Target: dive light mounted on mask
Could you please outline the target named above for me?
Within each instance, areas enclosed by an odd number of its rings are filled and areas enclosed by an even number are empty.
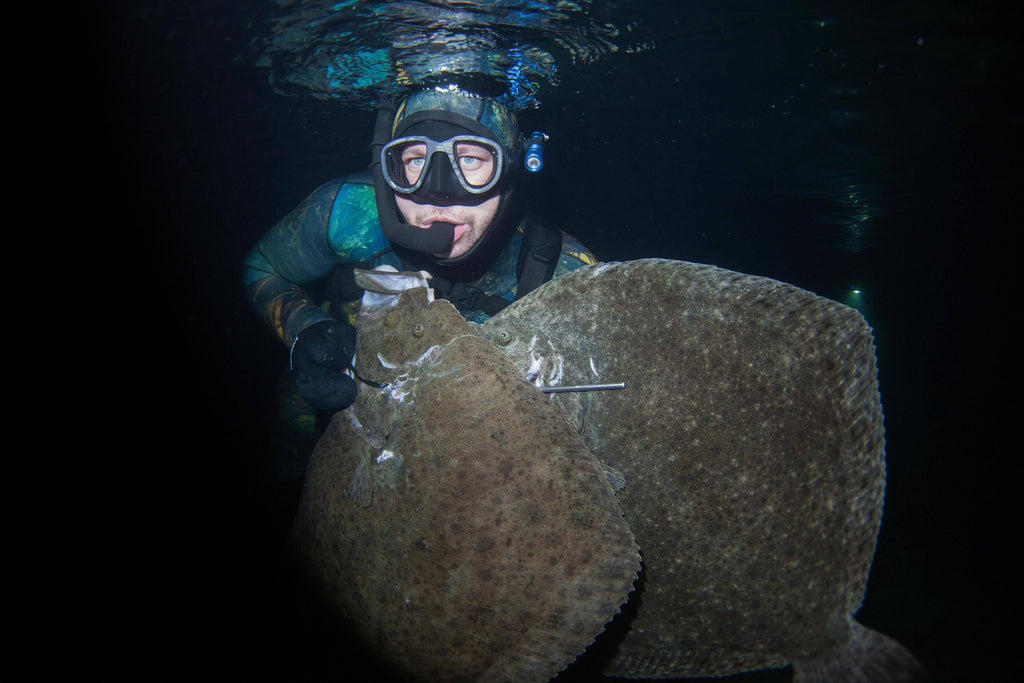
[[[525,140],[524,145],[526,149],[524,157],[524,166],[528,172],[537,172],[542,169],[544,162],[544,146],[549,137],[548,135],[540,131],[535,131]]]

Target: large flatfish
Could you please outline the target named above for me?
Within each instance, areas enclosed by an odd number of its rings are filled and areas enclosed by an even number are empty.
[[[294,547],[327,601],[371,653],[394,668],[403,680],[446,681],[544,681],[556,675],[586,649],[625,603],[639,569],[638,549],[613,495],[605,471],[584,445],[564,413],[531,385],[505,356],[477,334],[449,302],[433,299],[425,281],[401,274],[359,273],[360,283],[367,290],[358,322],[357,374],[383,387],[361,386],[355,405],[335,415],[312,456],[292,537]]]
[[[857,311],[784,283],[698,264],[651,259],[586,267],[542,286],[485,323],[481,329],[537,386],[625,382],[625,390],[560,393],[551,397],[572,419],[590,450],[626,478],[618,500],[642,551],[645,581],[635,618],[606,672],[629,677],[719,676],[792,664],[797,680],[916,680],[924,671],[905,647],[853,620],[862,602],[881,518],[885,483],[884,434],[871,330]]]

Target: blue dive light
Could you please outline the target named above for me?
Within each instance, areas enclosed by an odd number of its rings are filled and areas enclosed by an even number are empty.
[[[543,157],[544,149],[544,145],[549,136],[544,133],[539,131],[535,131],[527,138],[526,143],[527,148],[524,159],[524,164],[527,170],[533,172],[539,171],[543,166],[544,161]]]

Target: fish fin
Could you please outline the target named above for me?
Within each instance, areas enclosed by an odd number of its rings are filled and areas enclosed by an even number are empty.
[[[809,662],[793,661],[794,683],[909,683],[929,680],[924,667],[907,648],[891,638],[851,620],[849,636],[844,645],[831,652],[829,656],[821,657]]]
[[[373,488],[371,470],[371,451],[369,445],[360,440],[355,445],[358,461],[351,482],[349,490],[349,496],[359,507],[368,508],[372,503],[372,494]]]
[[[614,468],[604,463],[598,462],[605,475],[607,481],[612,491],[613,495],[616,494],[624,488],[626,484],[626,480],[623,474]]]
[[[380,294],[397,295],[404,291],[420,287],[429,288],[428,280],[432,276],[425,271],[413,272],[400,272],[390,266],[382,266],[374,270],[367,270],[355,269],[354,274],[356,283],[364,290]]]

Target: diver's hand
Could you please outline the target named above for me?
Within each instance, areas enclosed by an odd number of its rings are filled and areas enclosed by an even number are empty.
[[[302,331],[293,344],[290,352],[289,365],[299,395],[317,410],[335,410],[347,407],[355,400],[357,387],[353,379],[343,372],[348,367],[355,351],[356,339],[354,327],[337,321],[321,321]]]

